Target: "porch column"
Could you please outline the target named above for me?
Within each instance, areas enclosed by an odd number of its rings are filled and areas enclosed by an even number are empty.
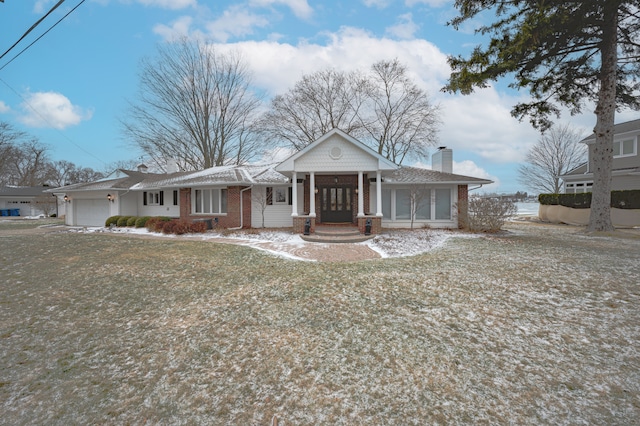
[[[297,217],[298,216],[297,207],[297,172],[294,171],[292,175],[292,212],[291,216],[293,217]]]
[[[315,172],[310,172],[309,198],[310,204],[310,209],[309,216],[312,217],[316,217],[315,194]]]
[[[381,173],[379,169],[376,173],[376,215],[377,217],[381,217],[383,216],[382,209],[382,200]]]
[[[360,217],[364,217],[364,201],[363,180],[363,172],[359,170],[358,175],[358,211],[357,216]]]

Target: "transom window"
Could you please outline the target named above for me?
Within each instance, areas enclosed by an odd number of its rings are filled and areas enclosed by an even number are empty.
[[[615,141],[613,147],[613,156],[616,157],[632,156],[637,155],[637,144],[635,139],[627,139],[625,140]]]
[[[569,194],[570,193],[579,193],[592,192],[592,190],[593,182],[576,182],[572,183],[569,183],[565,184],[565,193]]]
[[[216,214],[227,213],[227,188],[218,188],[216,189],[198,189],[194,190],[193,203],[193,212],[200,214]]]
[[[292,188],[283,186],[281,187],[266,187],[267,205],[291,205],[292,193]]]

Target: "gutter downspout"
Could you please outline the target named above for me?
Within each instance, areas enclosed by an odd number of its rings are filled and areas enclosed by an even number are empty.
[[[250,187],[245,188],[240,191],[240,225],[239,227],[229,228],[226,229],[230,230],[239,230],[243,228],[243,213],[244,215],[243,206],[243,192],[253,188],[253,185],[249,186]]]
[[[479,189],[483,187],[483,184],[481,184],[477,187],[473,188],[468,188],[467,191],[469,192],[474,190]]]

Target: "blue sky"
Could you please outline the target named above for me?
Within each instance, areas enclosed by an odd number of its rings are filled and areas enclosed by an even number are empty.
[[[506,192],[526,189],[516,182],[518,165],[540,135],[526,122],[520,123],[510,116],[510,107],[528,95],[507,90],[507,80],[469,96],[440,93],[448,78],[447,54],[464,54],[481,41],[473,32],[474,21],[458,32],[445,24],[454,15],[453,0],[365,0],[343,1],[281,0],[216,1],[192,0],[87,0],[52,30],[8,65],[8,61],[83,0],[67,0],[0,62],[0,108],[0,119],[35,136],[50,148],[49,155],[54,160],[69,160],[80,166],[102,170],[119,160],[137,160],[141,155],[123,136],[119,120],[126,112],[127,102],[135,100],[138,83],[139,60],[154,55],[157,46],[176,36],[203,37],[218,47],[241,52],[253,73],[255,83],[268,97],[285,92],[304,74],[331,67],[342,70],[367,69],[378,60],[397,58],[408,67],[414,80],[441,106],[443,123],[439,135],[439,144],[454,149],[454,173],[487,178],[497,181],[488,190]],[[0,6],[0,52],[4,52],[58,0],[5,0]],[[587,110],[581,117],[563,116],[561,122],[566,122],[588,135],[595,124],[595,116]],[[629,112],[618,114],[617,121],[638,118]]]

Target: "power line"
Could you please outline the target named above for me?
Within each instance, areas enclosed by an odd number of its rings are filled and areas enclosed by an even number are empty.
[[[10,48],[1,55],[0,54],[0,59],[1,59],[8,53],[21,41],[34,29],[48,16],[58,7],[66,0],[59,0],[57,4],[56,4],[42,17],[27,30]]]
[[[77,5],[50,27],[42,34],[26,47],[0,68],[0,72],[2,70],[14,60],[38,41],[51,30],[55,27],[70,14],[78,8],[82,4],[87,0],[81,0]],[[3,54],[0,58],[1,59],[17,44],[32,30],[44,17],[43,17],[26,33],[8,50]],[[60,2],[54,7],[56,7],[60,4],[66,0],[60,0]],[[52,9],[45,17],[54,10]]]

